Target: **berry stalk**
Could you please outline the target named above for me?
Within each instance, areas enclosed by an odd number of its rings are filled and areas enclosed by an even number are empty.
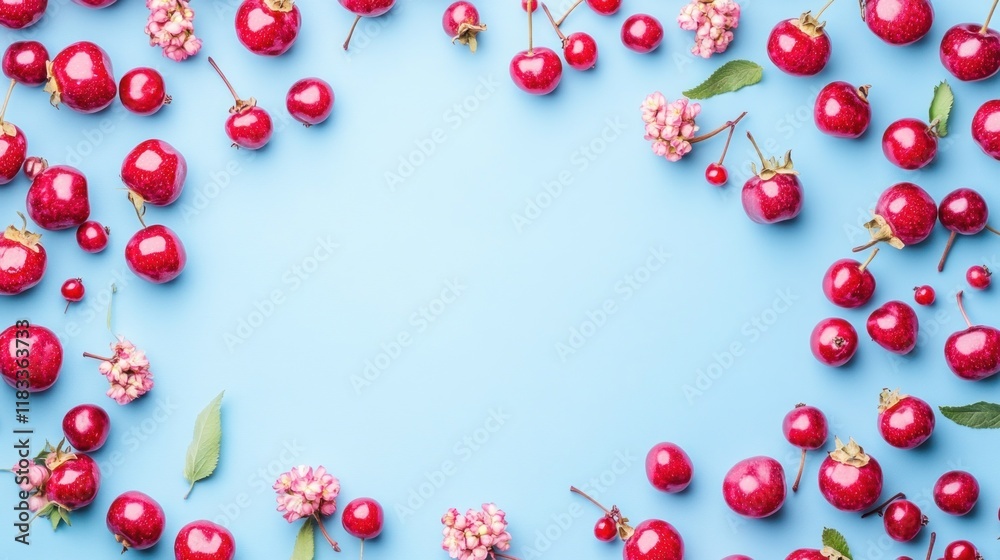
[[[341,550],[338,543],[331,537],[325,528],[320,517],[318,513],[314,513],[313,516],[321,532],[325,538],[331,546],[336,552],[340,552]]]
[[[561,41],[563,48],[565,48],[568,42],[567,38],[561,30],[559,26],[553,18],[551,13],[546,4],[542,1],[541,6]]]
[[[729,121],[713,130],[705,134],[697,136],[688,141],[689,143],[694,144],[711,138],[728,129],[731,131],[730,138],[733,130],[734,130],[736,125],[748,114],[744,110],[736,119]],[[727,149],[728,147],[728,140],[727,142]]]
[[[937,268],[938,272],[942,272],[947,258],[951,250],[957,236],[957,231],[951,231],[942,255],[939,261]]]
[[[0,124],[4,124],[4,118],[8,103],[17,80],[11,79],[10,85],[7,92],[3,102],[2,107],[0,107]]]
[[[362,15],[357,15],[351,26],[347,37],[343,45],[343,50],[347,51],[349,48],[349,44],[359,22],[360,22]]]
[[[972,324],[964,308],[963,299],[963,291],[959,290],[956,295],[958,306],[962,316],[967,324],[970,329]]]
[[[533,8],[535,0],[527,0],[528,29],[528,48],[527,53],[529,56],[533,54]]]
[[[556,27],[561,25],[569,14],[577,8],[584,0],[576,0],[572,6],[555,22]],[[529,5],[529,13],[530,11],[530,3]]]
[[[879,247],[875,247],[872,252],[869,256],[859,267],[859,271],[864,272],[871,263],[879,251]]]
[[[797,474],[792,487],[792,492],[797,492],[798,486],[799,486],[804,469],[804,465],[806,460],[807,454],[807,450],[802,448],[800,462]]]
[[[815,17],[818,21],[827,8],[829,8],[835,0],[828,0],[828,1],[819,11]]]
[[[998,5],[999,0],[993,0],[992,4],[986,20],[979,32],[980,34],[985,36],[988,32],[990,22]]]
[[[865,518],[877,513],[880,517],[883,515],[885,507],[889,505],[892,502],[898,499],[905,499],[905,494],[901,492],[894,495],[881,504],[877,506],[871,510],[861,515],[861,518]]]
[[[929,544],[927,553],[926,560],[931,560],[932,555],[934,546],[936,539],[936,532],[931,532]]]
[[[238,95],[236,91],[215,61],[212,57],[208,57],[208,61],[222,79],[229,90],[233,96],[236,103],[238,105],[242,102]]]

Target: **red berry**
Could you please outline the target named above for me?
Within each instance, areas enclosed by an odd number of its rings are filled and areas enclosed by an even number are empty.
[[[47,6],[47,0],[8,1],[0,2],[0,25],[9,29],[22,29],[32,25],[39,21],[44,14]]]
[[[140,67],[128,71],[122,77],[119,83],[118,93],[122,104],[126,109],[136,114],[146,116],[156,113],[162,106],[171,102],[170,96],[166,94],[164,79],[160,73],[152,68]]]
[[[186,264],[186,252],[183,244],[177,234],[165,226],[156,224],[144,228],[135,233],[129,240],[125,249],[126,262],[130,270],[138,276],[152,283],[159,284],[169,282],[180,275]]]
[[[813,330],[810,337],[810,347],[815,358],[823,364],[833,367],[838,367],[847,363],[855,354],[858,344],[858,335],[853,326],[846,320],[839,318],[828,318],[819,322]]]
[[[243,0],[238,9],[235,18],[235,27],[237,40],[252,53],[264,56],[276,56],[287,52],[296,40],[301,24],[301,14],[293,0]]]
[[[62,429],[68,443],[77,451],[88,452],[96,451],[103,446],[107,439],[110,431],[110,418],[107,412],[98,405],[84,404],[71,408],[65,415],[62,421]]]
[[[57,465],[52,468],[48,481],[44,484],[44,495],[46,499],[57,504],[60,508],[66,511],[73,511],[91,504],[95,499],[99,490],[101,481],[101,472],[96,462],[88,456],[82,453],[71,453],[65,455],[69,458],[55,460]]]
[[[537,10],[539,4],[539,0],[531,0],[531,11],[533,12]],[[521,0],[521,5],[523,10],[527,13],[528,8],[528,4],[529,0]]]
[[[917,341],[919,326],[917,315],[911,306],[902,301],[894,300],[885,303],[870,314],[866,324],[867,331],[873,341],[883,348],[891,352],[902,355],[907,354],[915,348]]]
[[[885,531],[889,537],[898,542],[907,542],[914,539],[928,522],[928,518],[924,515],[916,504],[906,499],[898,499],[889,503],[882,514]]]
[[[382,507],[375,499],[365,497],[354,499],[345,506],[342,516],[342,524],[347,533],[357,538],[363,539],[371,539],[380,535],[383,529],[384,521],[384,512]]]
[[[923,306],[928,306],[934,303],[936,296],[935,290],[930,285],[924,285],[914,288],[914,299],[917,304]]]
[[[586,0],[590,8],[598,14],[607,16],[612,15],[619,11],[622,5],[622,0]]]
[[[984,265],[974,265],[967,270],[966,277],[967,281],[971,287],[982,290],[990,286],[991,282],[991,276],[992,272]]]
[[[822,281],[822,288],[825,295],[830,302],[838,306],[846,308],[854,308],[862,306],[868,303],[872,297],[876,288],[876,281],[868,266],[874,255],[874,251],[867,263],[861,263],[853,259],[841,259],[834,262],[827,270]]]
[[[48,162],[43,158],[36,156],[30,156],[25,159],[22,167],[22,171],[29,181],[33,181],[35,177],[48,167]]]
[[[582,71],[592,69],[596,64],[598,56],[598,51],[596,42],[592,36],[583,32],[574,32],[567,36],[564,42],[564,57],[568,65],[574,69]]]
[[[983,557],[973,543],[965,540],[951,542],[945,549],[942,560],[983,560]]]
[[[824,445],[828,438],[828,423],[825,415],[818,408],[799,403],[783,418],[782,431],[787,441],[794,446],[802,450],[800,462],[797,475],[792,487],[793,492],[797,491],[804,467],[807,451],[818,449]]]
[[[871,107],[867,97],[870,86],[866,85],[857,88],[847,82],[837,81],[829,84],[820,91],[815,102],[813,115],[817,128],[826,134],[843,138],[859,138],[867,129],[871,120]]]
[[[720,187],[724,185],[728,182],[728,173],[724,165],[714,162],[709,164],[705,172],[706,180],[710,185]]]
[[[41,235],[26,230],[26,219],[19,213],[24,225],[19,229],[12,225],[8,226],[0,238],[0,295],[15,295],[23,292],[37,285],[41,280],[47,268],[47,254],[40,242]]]
[[[85,289],[81,278],[67,279],[61,287],[61,292],[64,298],[69,302],[78,302],[82,300],[85,293]]]
[[[819,473],[819,486],[821,493],[830,504],[841,511],[856,512],[868,509],[876,502],[881,494],[883,485],[883,474],[879,463],[852,439],[846,445],[837,438],[835,450],[831,452],[821,465]]]
[[[894,447],[902,449],[912,449],[924,443],[931,435],[935,426],[935,416],[933,410],[927,402],[916,397],[885,389],[880,396],[878,420],[878,430],[885,441]]]
[[[882,149],[887,159],[895,165],[903,169],[912,170],[922,168],[931,162],[936,155],[938,147],[938,138],[934,130],[921,120],[912,118],[904,118],[891,123],[884,133],[882,140]]]
[[[668,522],[656,519],[650,519],[642,522],[637,525],[633,534],[626,542],[622,553],[624,560],[681,560],[684,556],[684,543],[678,531]]]
[[[612,542],[618,535],[617,525],[611,517],[606,515],[598,520],[595,525],[594,530],[595,537],[602,542]]]
[[[653,16],[646,14],[635,14],[627,18],[621,27],[621,39],[624,46],[638,53],[648,53],[656,49],[660,44],[664,35],[664,30],[661,23]]]
[[[59,376],[63,359],[63,348],[57,336],[50,330],[34,323],[26,328],[14,324],[0,333],[0,374],[8,385],[20,389],[24,389],[24,377],[17,374],[22,370],[23,350],[28,350],[30,362],[27,391],[32,392],[44,391],[54,385]],[[27,336],[23,336],[27,330]]]
[[[256,100],[252,97],[246,100],[240,99],[235,90],[213,59],[209,56],[208,60],[224,82],[235,100],[234,106],[230,108],[228,117],[225,123],[225,132],[232,142],[234,147],[240,147],[251,150],[256,150],[265,146],[270,139],[273,132],[273,123],[268,112],[256,104]]]
[[[77,227],[86,222],[90,214],[90,208],[87,179],[81,171],[68,165],[56,165],[47,168],[36,176],[29,187],[26,198],[26,205],[29,216],[42,228],[50,230],[58,230]]]
[[[825,67],[831,56],[831,42],[821,22],[808,12],[798,18],[782,21],[775,25],[770,33],[767,43],[767,55],[777,68],[789,74],[799,76],[809,76],[817,74]]]
[[[933,488],[933,497],[936,504],[943,512],[952,515],[961,516],[970,512],[978,500],[980,489],[978,482],[974,476],[968,472],[955,470],[944,473],[936,482]]]
[[[773,458],[762,456],[757,456],[740,461],[726,473],[723,483],[723,497],[728,506],[737,514],[751,518],[764,518],[776,513],[783,505],[786,495],[784,470],[781,464]]]
[[[187,168],[186,159],[178,150],[164,140],[149,139],[139,143],[125,156],[120,169],[120,177],[132,196],[133,201],[159,206],[169,205],[178,199],[182,192],[186,178]]]
[[[476,52],[478,43],[477,38],[478,33],[486,30],[487,26],[481,22],[478,10],[472,3],[465,0],[459,0],[447,7],[442,19],[442,24],[445,34],[455,42],[468,46],[472,53]]]
[[[335,99],[334,92],[330,84],[320,78],[308,77],[299,80],[292,85],[286,95],[286,108],[292,117],[307,127],[324,122],[328,118],[332,111]]]
[[[103,226],[98,222],[94,221],[86,221],[78,227],[76,234],[76,239],[79,246],[85,251],[89,253],[97,253],[102,251],[108,246],[108,237],[110,233],[110,228]]]
[[[117,91],[117,83],[114,78],[110,56],[99,46],[89,41],[82,41],[67,46],[52,59],[46,91],[51,93],[51,104],[57,107],[61,103],[73,110],[84,113],[93,113],[105,109],[114,101]]]
[[[49,54],[44,45],[36,41],[17,41],[10,44],[4,52],[2,60],[2,71],[7,77],[27,86],[32,87],[44,84],[47,78],[46,69],[46,62],[49,58]]]
[[[647,477],[651,485],[662,492],[673,493],[679,492],[687,488],[693,478],[693,466],[689,457],[680,446],[668,442],[664,442],[653,446],[646,456],[645,467]]]
[[[118,496],[111,504],[106,516],[106,523],[109,530],[114,536],[116,541],[123,546],[123,553],[129,549],[144,550],[153,547],[160,539],[165,527],[165,514],[159,503],[149,496],[139,491],[127,491]]]
[[[205,520],[200,520],[189,523],[180,529],[174,541],[174,548],[175,560],[233,560],[236,552],[236,544],[232,533],[224,527],[213,522]]]
[[[554,51],[545,47],[536,47],[531,51],[521,51],[512,58],[509,68],[510,76],[517,87],[530,94],[539,95],[545,95],[554,91],[560,82],[562,74],[562,61]]]

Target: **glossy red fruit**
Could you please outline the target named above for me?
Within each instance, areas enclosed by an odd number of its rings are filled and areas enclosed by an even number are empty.
[[[865,224],[872,238],[870,242],[855,248],[855,252],[867,249],[879,242],[885,242],[898,249],[924,241],[931,233],[937,221],[937,205],[927,192],[916,184],[904,182],[891,186],[882,192],[876,203],[873,220]]]
[[[983,560],[982,556],[974,544],[966,540],[959,540],[950,543],[946,546],[942,560]]]
[[[72,0],[77,4],[85,7],[97,9],[104,8],[113,4],[118,0]]]
[[[170,229],[165,226],[157,224],[145,227],[134,234],[127,243],[125,250],[126,263],[131,271],[141,278],[156,284],[166,283],[178,277],[186,266],[186,252],[183,244],[178,236]]]
[[[61,102],[72,110],[84,113],[94,113],[107,108],[115,99],[117,92],[117,83],[113,75],[112,63],[107,53],[100,46],[88,41],[81,41],[68,46],[58,53],[51,62],[51,69],[45,91],[51,94],[50,103],[57,108]]]
[[[987,225],[989,214],[988,206],[984,198],[979,193],[972,189],[963,187],[948,193],[941,201],[938,212],[938,218],[942,225],[951,232],[938,266],[938,272],[942,271],[949,253],[958,234],[965,235],[974,235],[982,231]]]
[[[818,94],[814,107],[813,115],[817,128],[822,132],[829,135],[842,138],[857,138],[863,135],[868,128],[871,120],[871,107],[868,99],[869,85],[864,85],[857,88],[847,82],[841,81],[835,81],[825,86]]]
[[[913,350],[916,346],[919,324],[915,311],[905,302],[894,300],[882,305],[871,313],[866,323],[868,335],[881,347],[896,354],[904,355]]]
[[[563,54],[566,61],[569,66],[577,70],[583,71],[595,68],[598,57],[598,50],[597,43],[591,35],[583,32],[574,32],[567,36],[563,42]]]
[[[127,491],[118,496],[111,504],[106,516],[106,524],[109,530],[114,536],[116,541],[123,546],[123,553],[129,549],[144,550],[152,547],[160,540],[165,526],[165,514],[159,503],[146,494],[138,491]]]
[[[55,384],[59,376],[63,358],[63,348],[57,336],[50,330],[42,326],[33,324],[27,325],[16,323],[0,333],[0,373],[7,384],[16,389],[37,392],[47,390]]]
[[[26,158],[22,167],[22,171],[29,181],[33,181],[35,177],[48,167],[48,162],[43,158],[36,156],[30,156]]]
[[[590,8],[598,14],[607,16],[612,15],[618,12],[622,5],[622,0],[586,0],[586,2]]]
[[[324,122],[332,112],[335,100],[334,92],[330,84],[320,78],[308,77],[299,80],[292,85],[286,95],[286,108],[292,117],[307,127]]]
[[[652,486],[662,492],[673,493],[681,492],[689,486],[693,477],[693,465],[690,458],[680,446],[669,442],[663,442],[653,446],[646,456],[645,465],[646,476]]]
[[[728,181],[729,177],[728,172],[723,164],[714,162],[707,165],[705,176],[706,176],[706,180],[710,185],[720,187],[725,185]]]
[[[988,288],[991,283],[991,278],[992,272],[984,265],[973,265],[967,270],[966,279],[971,287],[982,290]]]
[[[38,22],[42,17],[47,7],[47,0],[0,0],[0,25],[9,29],[22,29]]]
[[[629,49],[639,53],[648,53],[656,49],[662,41],[664,34],[662,24],[653,16],[646,14],[635,14],[627,18],[624,22],[621,29],[621,41]]]
[[[207,520],[196,520],[182,527],[175,538],[174,545],[175,560],[233,560],[236,552],[236,543],[233,534],[223,526]]]
[[[883,515],[883,522],[886,533],[892,539],[899,542],[908,542],[913,540],[928,523],[928,519],[916,504],[906,499],[899,499],[891,502],[886,506]]]
[[[934,411],[927,402],[917,397],[901,394],[898,390],[892,391],[884,389],[880,395],[877,424],[879,432],[884,440],[893,447],[904,449],[912,449],[924,443],[933,433],[936,421]]]
[[[756,164],[750,164],[754,176],[747,180],[742,189],[741,198],[745,212],[752,221],[762,224],[770,224],[793,219],[800,213],[803,202],[803,190],[791,159],[791,149],[786,153],[784,161],[780,163],[773,157],[766,161],[749,131],[748,136],[761,161],[761,171],[757,171]]]
[[[37,285],[41,280],[47,268],[47,254],[40,242],[41,235],[33,233],[27,230],[26,220],[22,214],[23,227],[19,229],[12,225],[8,226],[0,240],[0,295],[15,295],[23,292]]]
[[[800,17],[779,22],[770,32],[766,46],[768,57],[779,69],[789,74],[799,76],[809,76],[817,74],[825,67],[831,56],[831,41],[824,28],[826,24],[817,19],[822,15],[822,11],[814,17],[810,12],[803,13]]]
[[[73,278],[65,281],[61,288],[61,294],[68,303],[81,301],[85,294],[85,288],[81,278]]]
[[[1000,99],[987,101],[977,110],[972,121],[971,129],[973,138],[983,151],[992,158],[1000,160]]]
[[[625,543],[623,550],[623,560],[681,560],[684,556],[684,543],[678,531],[668,522],[655,519],[642,521],[636,526],[633,534]]]
[[[993,327],[980,325],[973,326],[965,311],[962,299],[962,291],[958,291],[957,296],[959,309],[968,326],[967,329],[953,333],[946,341],[944,349],[946,361],[952,371],[960,378],[972,381],[977,381],[990,377],[1000,371],[1000,330]]]
[[[225,132],[232,142],[233,146],[253,150],[259,149],[266,145],[270,139],[273,131],[273,124],[268,112],[256,104],[256,100],[252,97],[246,100],[240,98],[226,77],[213,59],[209,57],[209,62],[220,76],[233,96],[236,103],[229,110],[230,114],[225,123]]]
[[[948,29],[942,37],[939,52],[939,57],[945,69],[958,79],[964,81],[976,81],[990,78],[1000,70],[1000,33],[988,27],[988,21],[986,25],[969,23],[956,25]]]
[[[109,415],[102,407],[92,404],[83,404],[71,408],[64,416],[62,423],[63,432],[69,445],[77,451],[88,453],[100,449],[106,442],[110,432],[111,423]]]
[[[119,84],[118,91],[122,105],[128,110],[133,113],[144,116],[155,114],[165,105],[171,103],[171,97],[166,94],[165,82],[162,76],[157,70],[147,67],[139,67],[128,71],[122,77]]]
[[[836,261],[827,269],[822,281],[822,287],[824,294],[831,303],[844,308],[856,308],[867,304],[872,297],[876,288],[876,281],[868,267],[877,252],[873,252],[866,262],[862,263],[852,259],[841,259]]]
[[[342,524],[347,533],[357,538],[364,539],[371,539],[380,535],[383,529],[384,521],[384,511],[380,503],[371,498],[364,497],[355,499],[348,503],[345,507],[342,514]]]
[[[863,5],[864,9],[863,16],[868,27],[873,33],[888,44],[901,46],[911,44],[926,36],[932,26],[934,18],[933,6],[929,0],[866,0]]]
[[[723,482],[723,497],[729,507],[737,514],[751,518],[764,518],[776,513],[783,505],[786,495],[786,488],[784,470],[781,464],[771,457],[757,456],[740,461],[727,472]]]
[[[737,554],[735,555],[730,555],[723,558],[722,560],[754,560],[748,556]]]
[[[802,451],[799,468],[792,489],[794,493],[797,489],[803,472],[807,451],[816,450],[824,446],[828,438],[828,422],[824,413],[817,408],[800,403],[787,413],[783,420],[782,427],[783,434],[788,442]]]
[[[59,450],[60,458],[47,463],[51,465],[51,473],[48,480],[44,486],[44,494],[46,499],[65,511],[74,511],[87,506],[95,500],[100,489],[101,477],[101,472],[96,462],[88,456],[82,453],[63,453]]]
[[[827,560],[826,556],[822,555],[820,550],[816,549],[797,549],[788,555],[785,560]]]
[[[923,285],[914,288],[914,299],[917,304],[923,306],[928,306],[933,304],[936,298],[935,290],[931,286]]]
[[[922,168],[931,162],[936,155],[938,147],[938,138],[934,130],[921,120],[912,118],[904,118],[891,123],[883,134],[882,143],[883,153],[890,162],[903,169],[912,170]]]
[[[535,12],[538,8],[539,0],[531,0],[531,13]],[[522,9],[526,12],[528,11],[529,0],[521,0]]]
[[[36,176],[27,191],[26,200],[27,211],[32,220],[42,228],[50,230],[58,230],[77,227],[86,222],[90,214],[90,208],[87,179],[79,169],[66,165],[55,165],[47,168]]]
[[[49,53],[41,42],[30,41],[17,41],[10,44],[4,52],[2,59],[2,70],[4,75],[24,85],[32,87],[44,84],[47,78],[46,67],[46,62],[49,58]]]
[[[972,474],[965,471],[955,470],[944,473],[939,477],[933,488],[933,498],[936,504],[943,512],[951,515],[960,516],[968,514],[975,506],[979,498],[980,488],[978,481]]]
[[[615,522],[610,516],[605,515],[596,522],[594,529],[595,538],[602,542],[609,542],[614,541],[618,534],[617,524]]]
[[[476,52],[478,43],[477,34],[486,30],[487,26],[481,22],[478,10],[472,3],[465,0],[458,0],[447,7],[442,18],[442,26],[445,34],[451,38],[453,43],[458,42],[469,47],[472,53]]]
[[[253,53],[264,56],[276,56],[287,52],[296,40],[301,24],[301,14],[293,0],[243,0],[238,9],[235,18],[235,28],[237,37],[241,44]]]
[[[519,52],[512,58],[509,68],[511,79],[519,89],[533,95],[546,95],[555,90],[561,80],[563,68],[561,59],[553,50],[545,47],[536,47],[532,50]]]
[[[79,246],[87,253],[98,253],[104,250],[108,244],[108,237],[110,233],[110,228],[103,226],[97,221],[86,221],[78,227],[76,234],[76,239]]]
[[[847,445],[835,437],[835,448],[822,463],[819,473],[819,486],[821,493],[828,502],[836,508],[843,511],[858,512],[868,509],[877,502],[882,492],[883,474],[879,463],[869,455],[852,438]]]
[[[186,179],[187,165],[184,156],[169,143],[158,139],[148,139],[139,143],[125,156],[121,168],[120,175],[134,203],[139,204],[146,203],[157,206],[162,206],[170,204],[177,200],[181,194]]]
[[[388,12],[395,4],[395,0],[338,0],[341,5],[353,13],[356,17],[349,33],[343,45],[344,51],[348,50],[350,41],[354,31],[358,23],[362,17],[378,17]]]
[[[14,124],[3,119],[16,81],[12,80],[0,110],[0,185],[7,184],[17,176],[26,159],[27,143],[26,137],[22,130]]]
[[[857,350],[858,342],[857,332],[849,322],[840,318],[827,318],[819,322],[813,330],[810,336],[810,348],[815,358],[826,366],[837,367],[842,366],[852,359]]]

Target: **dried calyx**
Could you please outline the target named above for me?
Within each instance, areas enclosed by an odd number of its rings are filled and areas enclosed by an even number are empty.
[[[55,447],[47,442],[45,448],[35,457],[35,462],[39,464],[44,464],[50,471],[55,469],[64,463],[71,460],[76,459],[76,456],[67,445],[64,438]]]
[[[853,438],[850,438],[848,443],[844,444],[837,436],[835,439],[835,450],[829,453],[830,458],[838,462],[843,464],[860,468],[865,466],[870,462],[870,457],[866,454],[861,446],[857,444]]]
[[[872,240],[864,245],[852,249],[855,252],[861,251],[870,247],[879,242],[885,242],[897,249],[903,249],[905,245],[902,240],[895,236],[891,226],[881,215],[875,214],[873,219],[863,225],[868,230]]]
[[[750,132],[747,135],[758,155],[761,161],[762,167],[758,173],[756,164],[751,163],[751,168],[752,172],[763,180],[769,180],[778,175],[786,174],[791,175],[797,175],[798,173],[793,167],[791,155],[791,149],[786,152],[783,162],[779,163],[775,156],[766,160]]]
[[[47,81],[43,89],[43,91],[50,94],[50,104],[58,109],[61,102],[61,91],[56,81],[53,70],[53,63],[50,59],[46,64]]]
[[[20,229],[13,225],[8,226],[4,233],[4,238],[19,243],[25,247],[37,253],[40,249],[39,241],[42,235],[31,232],[27,230],[26,218],[21,212],[16,213],[21,217],[23,223]]]
[[[885,387],[880,394],[880,400],[878,408],[879,412],[884,412],[894,406],[903,399],[909,396],[901,393],[899,389],[893,391]]]
[[[812,37],[817,37],[823,35],[826,22],[819,20],[825,10],[832,4],[834,0],[829,0],[814,17],[810,11],[805,11],[794,23],[797,27],[807,34]]]
[[[271,10],[281,12],[290,12],[294,7],[294,0],[265,0],[265,3]]]

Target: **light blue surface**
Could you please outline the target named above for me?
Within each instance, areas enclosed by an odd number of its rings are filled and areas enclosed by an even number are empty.
[[[164,540],[144,558],[170,559],[173,536],[184,523],[201,517],[225,521],[238,538],[239,558],[287,558],[296,532],[276,512],[270,485],[279,472],[299,463],[324,464],[343,481],[342,501],[370,494],[387,508],[386,532],[366,547],[368,559],[448,557],[439,547],[442,511],[495,501],[508,512],[514,555],[523,558],[620,558],[620,546],[597,543],[590,530],[599,512],[567,491],[570,484],[588,485],[606,505],[617,504],[635,521],[657,516],[675,524],[685,537],[688,559],[712,559],[739,552],[766,560],[818,543],[824,525],[844,531],[859,560],[923,555],[930,531],[908,546],[889,542],[879,522],[837,512],[823,501],[814,482],[822,453],[810,454],[803,487],[772,520],[741,521],[721,501],[721,479],[732,463],[755,454],[776,456],[793,476],[798,454],[781,437],[781,417],[798,401],[825,409],[838,436],[853,436],[882,463],[887,476],[885,495],[904,490],[924,508],[941,543],[968,537],[990,558],[998,555],[996,434],[963,429],[940,417],[935,436],[916,452],[891,449],[876,434],[877,393],[896,386],[938,405],[999,399],[996,380],[971,385],[948,372],[941,351],[946,335],[963,326],[951,295],[970,264],[1000,265],[1000,240],[988,234],[959,240],[943,275],[933,269],[946,237],[940,226],[926,244],[899,252],[885,247],[872,267],[879,283],[874,303],[848,312],[829,305],[819,287],[824,268],[868,237],[861,226],[881,189],[903,179],[921,183],[937,200],[957,186],[977,187],[998,210],[997,163],[980,154],[967,129],[978,104],[997,95],[997,81],[954,85],[957,99],[949,135],[931,168],[916,173],[895,169],[880,154],[881,131],[897,117],[925,117],[933,86],[946,76],[936,48],[948,25],[981,19],[989,2],[941,2],[930,37],[908,49],[885,46],[865,28],[852,1],[842,0],[827,11],[834,56],[821,76],[804,80],[783,75],[768,62],[763,43],[772,24],[820,5],[748,1],[731,50],[708,61],[687,55],[693,35],[675,27],[681,1],[626,0],[623,12],[605,19],[580,8],[564,28],[592,32],[601,48],[598,69],[582,74],[567,68],[556,94],[540,99],[519,92],[506,75],[510,56],[525,47],[524,14],[513,0],[478,2],[488,29],[475,56],[448,42],[439,25],[446,2],[404,2],[383,19],[363,22],[348,56],[338,47],[352,17],[335,2],[301,1],[304,24],[295,48],[277,60],[257,57],[239,46],[232,29],[235,1],[198,2],[196,29],[207,45],[199,56],[178,65],[145,44],[143,3],[124,1],[96,13],[62,0],[53,0],[43,22],[28,32],[3,32],[4,44],[25,36],[40,38],[53,54],[74,40],[93,39],[110,51],[116,75],[145,64],[163,71],[174,103],[150,119],[127,114],[119,105],[93,116],[52,109],[42,91],[16,88],[7,116],[28,134],[30,153],[78,166],[90,179],[93,217],[112,227],[111,247],[95,257],[79,251],[71,232],[45,232],[51,262],[43,283],[24,296],[0,300],[3,322],[26,318],[62,333],[67,357],[59,384],[32,400],[34,430],[58,440],[62,413],[79,402],[97,402],[112,412],[113,434],[97,458],[105,474],[99,498],[55,535],[42,523],[33,527],[30,553],[12,544],[11,510],[4,506],[2,549],[9,558],[42,558],[71,548],[92,559],[119,555],[102,519],[113,497],[134,488],[160,499],[169,520]],[[126,270],[122,249],[137,223],[117,176],[129,148],[149,137],[163,138],[185,153],[190,168],[185,191],[176,205],[148,210],[147,221],[168,224],[184,239],[190,259],[181,278],[166,286],[146,284]],[[704,132],[748,109],[727,162],[735,178],[723,191],[706,186],[702,170],[720,154],[721,139],[701,145],[680,164],[655,158],[643,138],[638,105],[654,89],[674,99],[727,59],[750,58],[766,66],[763,84],[704,102],[699,122]],[[791,148],[805,189],[805,211],[791,224],[764,227],[746,219],[737,196],[753,152],[742,134],[748,129],[776,156]],[[106,398],[96,364],[79,356],[108,348],[104,316],[110,282],[117,282],[114,328],[147,351],[157,378],[153,393],[122,408]],[[913,355],[896,360],[867,339],[863,320],[880,301],[912,298],[911,287],[924,282],[938,288],[938,304],[919,310],[922,343]],[[871,131],[858,142],[825,138],[811,124],[812,101],[820,87],[834,79],[873,84]],[[225,437],[220,469],[184,502],[183,458],[196,413],[223,388]],[[214,56],[243,96],[254,95],[278,122],[272,143],[258,153],[232,150],[222,131],[230,96],[205,60]],[[650,446],[663,439],[683,445],[695,462],[695,483],[681,495],[661,495],[648,485],[641,462]],[[861,332],[861,348],[850,366],[834,371],[818,364],[808,351],[807,335],[819,318],[845,315]],[[323,125],[306,130],[290,120],[282,104],[287,86],[309,74],[326,78],[337,92],[334,116]],[[979,476],[981,502],[968,518],[948,518],[929,501],[936,476],[958,466]],[[654,55],[636,55],[619,44],[619,25],[636,11],[648,11],[665,22],[666,38]],[[966,298],[974,321],[997,324],[1000,310],[995,288]],[[3,224],[23,208],[26,179],[0,188]],[[60,284],[82,275],[88,297],[64,315]],[[13,391],[0,391],[3,433],[13,424]],[[538,12],[535,44],[557,47],[556,37]],[[338,516],[329,526],[351,559],[359,542],[345,535]],[[557,344],[571,344],[572,328],[589,332],[582,347],[561,358]],[[596,330],[585,322],[606,304],[614,310]],[[561,177],[566,185],[549,199],[543,185]],[[12,437],[7,434],[0,463],[13,463]],[[400,169],[402,159],[423,160],[414,170]],[[318,559],[335,556],[318,540]],[[409,175],[390,187],[386,173]],[[367,361],[384,368],[364,378]]]

